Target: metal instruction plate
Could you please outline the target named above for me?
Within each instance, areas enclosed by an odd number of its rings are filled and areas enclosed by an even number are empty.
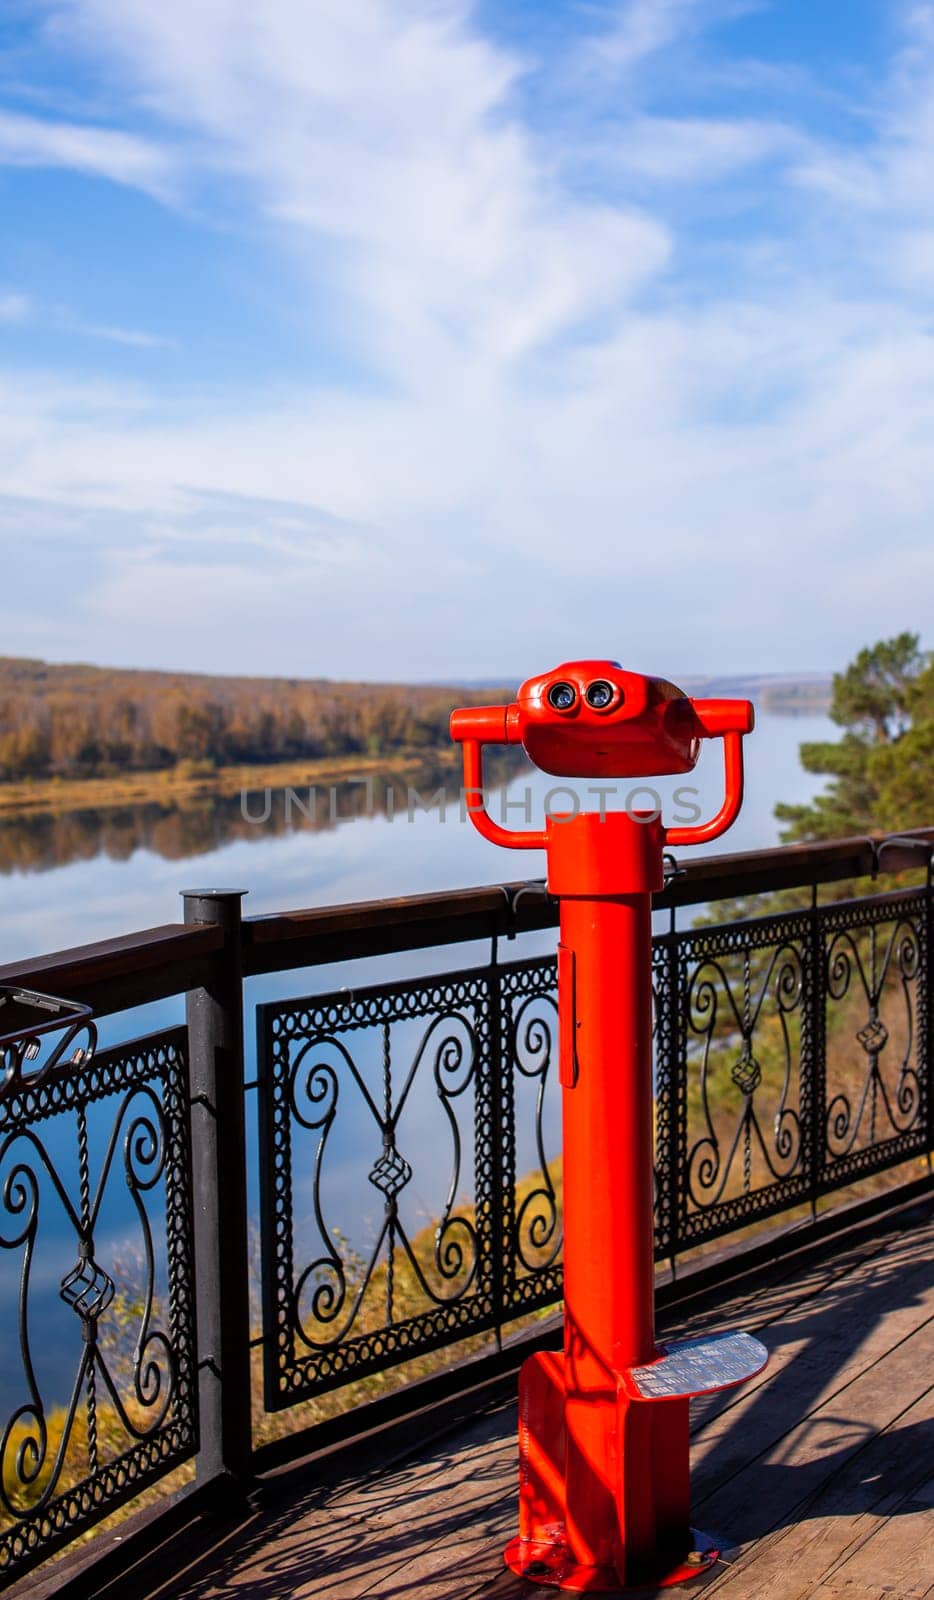
[[[626,1390],[635,1397],[648,1400],[695,1396],[729,1387],[747,1380],[763,1369],[768,1359],[768,1351],[760,1341],[743,1332],[727,1332],[660,1346],[660,1359],[650,1364],[628,1369],[624,1379]]]

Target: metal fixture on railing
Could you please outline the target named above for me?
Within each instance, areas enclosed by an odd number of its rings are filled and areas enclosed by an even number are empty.
[[[86,1005],[18,986],[0,986],[0,1093],[23,1080],[25,1063],[40,1062],[28,1075],[34,1083],[45,1078],[60,1064],[80,1065],[88,1061],[96,1048],[97,1036],[91,1008]],[[49,1047],[44,1057],[42,1047],[45,1042]]]

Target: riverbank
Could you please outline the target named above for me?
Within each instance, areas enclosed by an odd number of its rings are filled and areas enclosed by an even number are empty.
[[[36,814],[58,815],[85,810],[103,811],[156,802],[172,802],[209,796],[230,797],[245,791],[323,786],[360,779],[402,780],[430,769],[446,773],[460,767],[460,751],[452,746],[435,748],[413,747],[381,757],[358,755],[212,768],[199,763],[182,763],[174,768],[77,779],[36,779],[0,783],[0,818]]]

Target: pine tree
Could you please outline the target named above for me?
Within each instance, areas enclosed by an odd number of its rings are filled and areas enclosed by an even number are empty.
[[[921,650],[919,635],[907,632],[862,649],[852,663],[834,678],[830,716],[844,731],[840,742],[802,743],[799,756],[806,771],[830,776],[832,780],[825,792],[808,805],[777,805],[775,816],[787,825],[782,832],[783,841],[830,838],[874,831],[889,831],[931,823],[934,788],[934,658]]]

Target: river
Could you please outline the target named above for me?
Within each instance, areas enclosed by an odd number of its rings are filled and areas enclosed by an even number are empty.
[[[177,920],[181,888],[216,884],[247,889],[246,915],[460,887],[544,874],[543,857],[533,852],[512,857],[482,839],[459,815],[453,779],[448,782],[452,798],[443,817],[437,805],[427,812],[414,804],[409,815],[402,797],[392,820],[379,810],[387,787],[376,779],[373,807],[367,808],[365,785],[344,780],[333,803],[325,789],[318,792],[318,827],[305,814],[310,808],[307,790],[297,790],[287,818],[284,794],[252,794],[242,807],[239,799],[129,808],[112,816],[81,813],[63,818],[7,819],[0,823],[0,964]],[[822,785],[799,767],[798,743],[834,737],[836,730],[827,717],[761,714],[754,734],[747,742],[747,784],[743,813],[715,848],[718,852],[762,848],[779,843],[774,803],[807,801]],[[712,811],[720,801],[720,745],[707,745],[690,783],[699,790],[698,804]],[[528,786],[534,814],[556,780],[522,773],[505,790],[511,825],[522,826],[522,799]],[[427,803],[437,778],[417,786]],[[668,796],[685,780],[656,785]]]

